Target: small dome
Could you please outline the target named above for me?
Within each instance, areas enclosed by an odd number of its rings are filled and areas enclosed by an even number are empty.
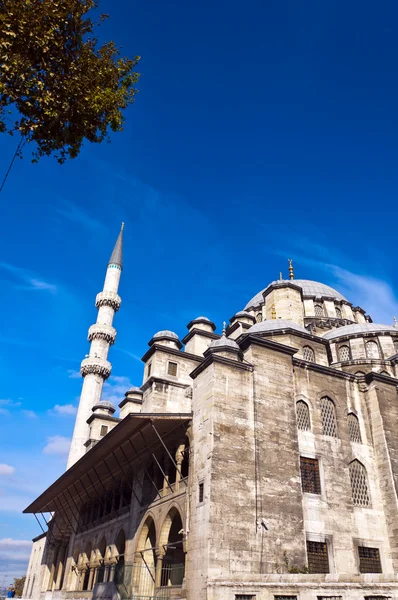
[[[96,409],[103,409],[110,410],[114,412],[116,410],[112,402],[104,400],[102,400],[95,405],[94,405],[92,409],[93,411]]]
[[[206,325],[209,325],[213,330],[213,332],[216,328],[216,325],[211,320],[204,316],[199,316],[189,322],[187,326],[188,329],[191,329],[193,325],[202,323]]]
[[[328,339],[338,338],[339,337],[364,333],[374,332],[375,333],[384,331],[391,332],[398,334],[398,329],[391,325],[387,325],[372,323],[361,323],[359,324],[354,324],[338,328],[334,330],[328,332],[323,335],[323,338]]]
[[[249,333],[265,333],[269,331],[272,331],[288,329],[292,329],[308,335],[309,333],[305,328],[292,321],[288,320],[277,319],[275,320],[268,320],[257,323],[251,327],[246,331]]]
[[[208,349],[211,351],[217,350],[228,349],[236,351],[240,351],[239,345],[233,340],[228,338],[224,335],[222,337],[216,340],[212,341]]]
[[[258,293],[249,301],[245,307],[245,310],[250,307],[260,305],[263,301],[263,295],[270,287],[283,287],[292,285],[301,288],[303,295],[307,297],[326,297],[341,301],[346,301],[346,298],[339,292],[333,288],[325,284],[310,280],[305,280],[296,279],[290,280],[275,281],[271,283],[265,288]]]
[[[125,395],[132,393],[137,393],[142,395],[143,393],[143,392],[140,387],[136,386],[133,386],[127,391]]]
[[[252,319],[250,320],[254,321],[256,320],[254,316],[250,313],[246,311],[238,311],[230,320],[230,322],[236,318],[242,317]]]
[[[179,339],[177,334],[176,333],[169,330],[164,330],[157,332],[153,337],[152,339],[161,339],[163,338],[174,339],[178,340]]]

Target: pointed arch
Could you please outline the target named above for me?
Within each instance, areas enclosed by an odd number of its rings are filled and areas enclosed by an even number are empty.
[[[370,340],[365,343],[366,353],[367,357],[371,359],[379,359],[380,357],[380,349],[378,343],[374,340]]]
[[[185,568],[185,555],[183,541],[184,540],[182,519],[179,509],[173,505],[169,511],[162,525],[159,538],[159,546],[165,548],[166,551],[163,560],[163,568],[161,578],[161,586],[181,586],[183,581]]]
[[[350,347],[346,344],[339,346],[338,351],[338,358],[340,362],[343,362],[351,360],[351,356]]]
[[[155,587],[157,556],[155,551],[157,535],[155,521],[151,514],[147,514],[138,536],[137,549],[134,562],[135,568],[133,574],[133,594],[138,596],[153,595]]]
[[[308,345],[307,345],[303,347],[303,359],[309,362],[315,362],[315,353],[312,347]]]
[[[321,414],[323,430],[323,435],[333,437],[337,437],[337,429],[336,412],[335,405],[332,399],[328,396],[323,396],[320,401],[321,405]]]
[[[317,303],[317,304],[314,305],[314,313],[316,317],[323,317],[324,315],[324,310],[322,304]]]
[[[304,400],[299,400],[296,404],[297,426],[299,430],[306,431],[311,431],[310,413],[308,404]]]
[[[367,507],[370,506],[370,498],[368,486],[367,474],[365,466],[358,460],[354,459],[349,465],[349,470],[352,494],[352,501],[355,506]]]
[[[359,423],[358,417],[352,412],[350,412],[347,416],[348,427],[350,440],[352,442],[358,443],[362,443],[362,441]]]

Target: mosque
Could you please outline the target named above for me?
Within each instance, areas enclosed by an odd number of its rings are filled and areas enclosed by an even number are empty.
[[[112,322],[122,303],[118,291],[122,268],[123,227],[108,264],[103,291],[96,296],[97,322],[89,328],[90,353],[81,364],[83,383],[66,472],[23,511],[47,519],[43,533],[34,539],[23,598],[46,600],[90,598],[148,600],[385,600],[398,597],[398,325],[375,324],[362,307],[355,306],[338,291],[322,283],[295,278],[291,260],[288,278],[271,282],[234,314],[219,336],[214,323],[203,315],[190,320],[183,340],[167,329],[154,334],[144,355],[142,385],[127,390],[118,410],[102,396],[103,384],[112,371],[107,354],[117,335]]]

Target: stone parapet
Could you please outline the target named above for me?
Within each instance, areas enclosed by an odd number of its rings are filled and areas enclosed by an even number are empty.
[[[116,313],[120,308],[122,300],[120,296],[114,292],[108,291],[104,291],[97,294],[96,299],[95,306],[96,304],[97,309],[103,306],[111,306]]]
[[[107,379],[110,376],[112,367],[111,363],[107,360],[96,357],[89,357],[82,360],[80,372],[83,377],[89,374],[93,374],[100,375],[103,379]]]
[[[114,344],[116,337],[116,329],[109,325],[103,324],[94,324],[89,328],[88,335],[88,339],[90,342],[96,339],[101,339],[105,341],[110,345]]]

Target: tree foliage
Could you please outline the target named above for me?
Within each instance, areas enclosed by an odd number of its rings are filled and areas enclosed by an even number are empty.
[[[85,140],[98,143],[107,138],[110,130],[115,132],[122,129],[124,119],[122,111],[134,101],[139,74],[134,71],[140,57],[122,58],[114,42],[109,42],[99,47],[93,31],[107,15],[102,15],[96,25],[86,14],[97,6],[96,0],[0,0],[0,132],[20,132],[26,141],[35,143],[34,161],[45,155],[54,155],[60,163],[78,155]]]
[[[15,596],[19,598],[22,597],[24,585],[25,584],[26,576],[24,576],[20,578],[14,578],[14,582],[13,586],[15,590]]]

